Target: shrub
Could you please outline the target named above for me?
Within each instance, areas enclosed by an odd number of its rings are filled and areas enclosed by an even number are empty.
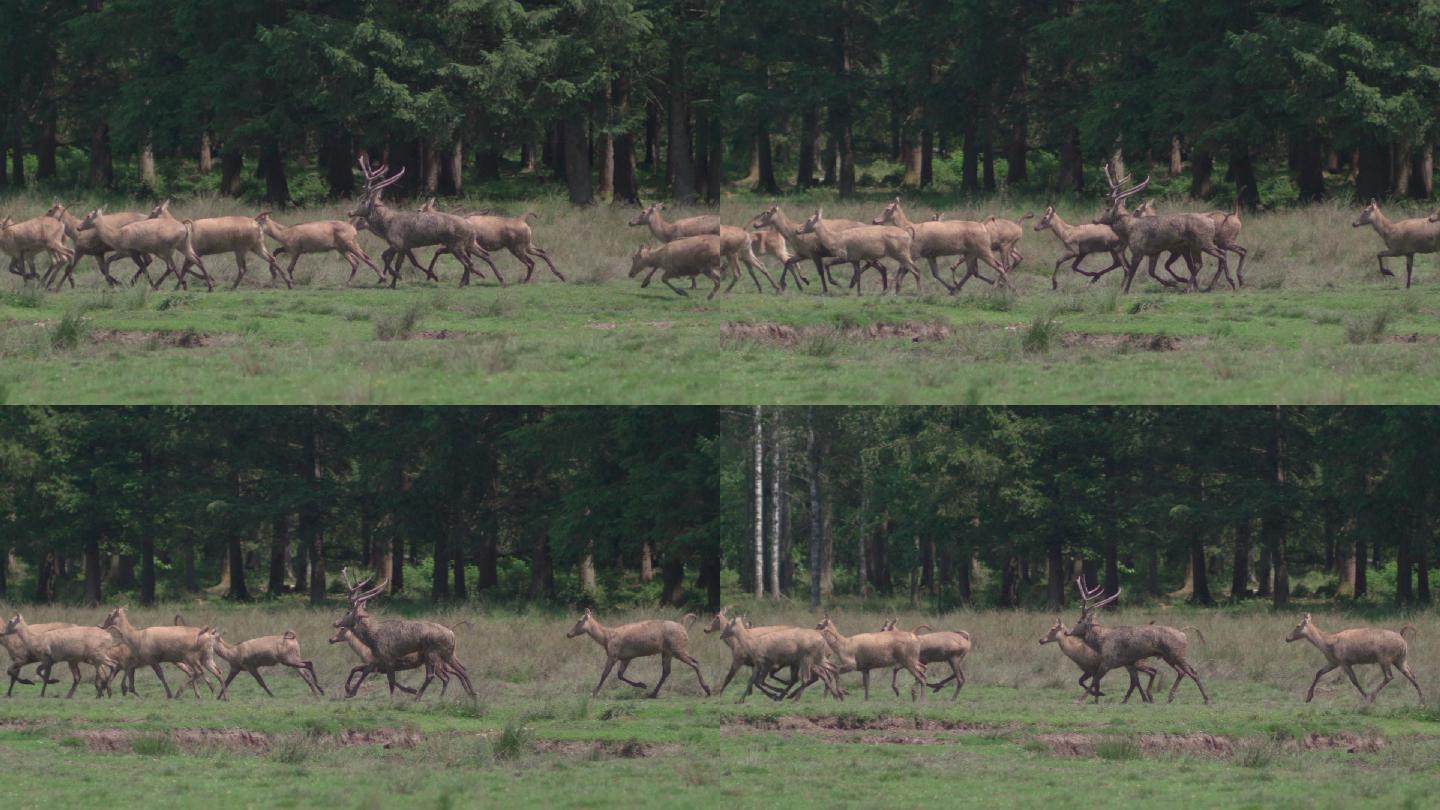
[[[491,743],[490,751],[493,758],[498,761],[505,761],[514,759],[533,750],[529,730],[517,723],[512,723],[506,725]]]

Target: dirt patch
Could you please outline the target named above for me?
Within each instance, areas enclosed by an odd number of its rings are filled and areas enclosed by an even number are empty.
[[[416,331],[410,339],[427,340],[445,340],[461,338],[467,336],[472,333],[443,329],[437,330],[424,330]]]
[[[1065,348],[1095,348],[1116,350],[1121,349],[1140,351],[1167,352],[1205,343],[1209,339],[1205,337],[1194,337],[1182,338],[1161,334],[1114,334],[1075,332],[1067,332],[1060,335],[1060,345]]]
[[[259,754],[268,752],[277,742],[288,737],[295,738],[301,735],[274,735],[242,729],[175,729],[164,734],[181,750],[216,748]],[[303,738],[320,746],[334,746],[381,745],[386,748],[413,748],[420,742],[419,732],[396,729],[375,729],[371,730],[350,730],[336,734],[308,735]],[[83,741],[88,750],[100,752],[131,752],[136,739],[156,735],[112,729],[77,732],[76,737]]]
[[[743,340],[786,346],[793,346],[809,335],[820,333],[837,333],[846,338],[859,340],[908,339],[914,342],[931,342],[943,340],[951,336],[952,330],[949,325],[938,322],[907,321],[899,322],[873,323],[865,326],[832,327],[828,326],[800,327],[771,322],[726,322],[721,328],[722,339]]]
[[[588,324],[589,328],[605,331],[613,330],[616,328],[616,324],[612,322],[602,322],[600,323],[594,323]]]
[[[589,755],[594,754],[619,758],[647,758],[675,747],[671,746],[660,746],[631,741],[621,742],[611,741],[563,740],[539,740],[534,742],[533,748],[536,752],[575,755]]]
[[[178,348],[200,348],[218,346],[232,346],[240,343],[242,336],[232,333],[202,333],[191,330],[179,331],[93,329],[87,334],[94,342],[128,346],[141,346],[153,344],[160,346]]]
[[[1232,737],[1202,733],[1173,734],[1169,733],[1143,733],[1122,739],[1133,740],[1143,754],[1181,753],[1206,756],[1229,757],[1233,755],[1240,740]],[[1388,743],[1383,737],[1345,732],[1337,734],[1312,733],[1299,738],[1290,738],[1279,741],[1281,749],[1287,751],[1319,751],[1344,750],[1350,753],[1379,751]],[[1058,756],[1081,757],[1096,757],[1097,746],[1113,737],[1076,733],[1038,735],[1035,739],[1049,746],[1052,753]]]
[[[884,715],[872,717],[844,716],[824,716],[810,717],[793,715],[771,716],[734,715],[721,718],[722,732],[727,728],[804,733],[887,731],[965,732],[970,733],[990,732],[1000,729],[997,725],[911,716],[892,716]]]
[[[1418,333],[1410,333],[1408,334],[1398,334],[1388,335],[1381,338],[1382,342],[1417,344],[1433,344],[1440,343],[1440,335],[1422,335]]]

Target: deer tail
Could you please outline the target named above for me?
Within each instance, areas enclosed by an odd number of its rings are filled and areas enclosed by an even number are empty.
[[[1018,221],[1023,221],[1031,219],[1035,217],[1035,214],[1032,212],[1027,212],[1020,217]]]
[[[910,632],[916,634],[922,629],[922,628],[928,632],[933,632],[933,628],[927,624],[923,623],[915,626]]]
[[[1190,626],[1186,626],[1179,628],[1183,634],[1188,631],[1193,631],[1202,642],[1208,644],[1203,634],[1198,627]]]
[[[470,625],[471,623],[467,620],[460,620],[448,626],[452,631],[458,627],[462,625]]]
[[[1402,638],[1407,638],[1406,633],[1408,630],[1411,638],[1418,633],[1418,629],[1412,624],[1407,623],[1401,628],[1399,632]]]
[[[527,221],[536,220],[538,221],[539,215],[538,213],[532,210],[524,213],[521,218]]]
[[[174,617],[173,624],[176,626],[186,626],[182,613],[176,613]]]
[[[685,629],[688,631],[698,618],[697,613],[689,612],[682,617],[681,622]]]
[[[292,630],[287,630],[282,634],[282,638],[289,640],[293,640],[297,638],[297,634]]]

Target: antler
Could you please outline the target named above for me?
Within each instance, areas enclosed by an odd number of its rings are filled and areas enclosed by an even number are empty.
[[[1080,592],[1082,600],[1082,615],[1087,615],[1096,609],[1106,606],[1114,602],[1119,598],[1121,591],[1117,588],[1115,593],[1098,601],[1093,601],[1103,593],[1103,586],[1097,586],[1093,589],[1086,588],[1083,575],[1076,578],[1076,585]]]

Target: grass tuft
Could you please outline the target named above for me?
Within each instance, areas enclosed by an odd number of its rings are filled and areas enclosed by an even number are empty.
[[[132,747],[135,754],[145,756],[172,756],[178,754],[178,748],[176,744],[168,735],[160,734],[139,736],[132,742]]]
[[[1036,318],[1023,333],[1021,343],[1023,351],[1027,354],[1042,354],[1049,351],[1053,344],[1058,340],[1060,333],[1060,325],[1054,318],[1052,313],[1047,313]]]
[[[399,312],[390,312],[378,315],[373,319],[375,339],[382,341],[402,340],[412,337],[417,328],[426,307],[418,302],[412,302]]]
[[[57,350],[66,351],[75,349],[83,342],[89,331],[89,323],[78,310],[67,310],[56,324],[50,330],[49,334],[51,346]]]
[[[1282,752],[1280,739],[1274,735],[1268,736],[1242,738],[1236,742],[1231,758],[1233,763],[1242,767],[1261,769],[1266,768],[1273,764]]]
[[[1095,747],[1096,755],[1101,759],[1114,761],[1139,759],[1141,755],[1140,748],[1136,740],[1130,737],[1115,736],[1104,739],[1096,743]]]
[[[512,723],[506,725],[496,736],[491,743],[490,752],[495,761],[510,761],[529,753],[534,749],[529,729],[517,723]]]
[[[1387,307],[1367,318],[1347,320],[1345,324],[1345,339],[1348,344],[1357,345],[1377,342],[1387,332],[1394,317],[1394,309]]]

